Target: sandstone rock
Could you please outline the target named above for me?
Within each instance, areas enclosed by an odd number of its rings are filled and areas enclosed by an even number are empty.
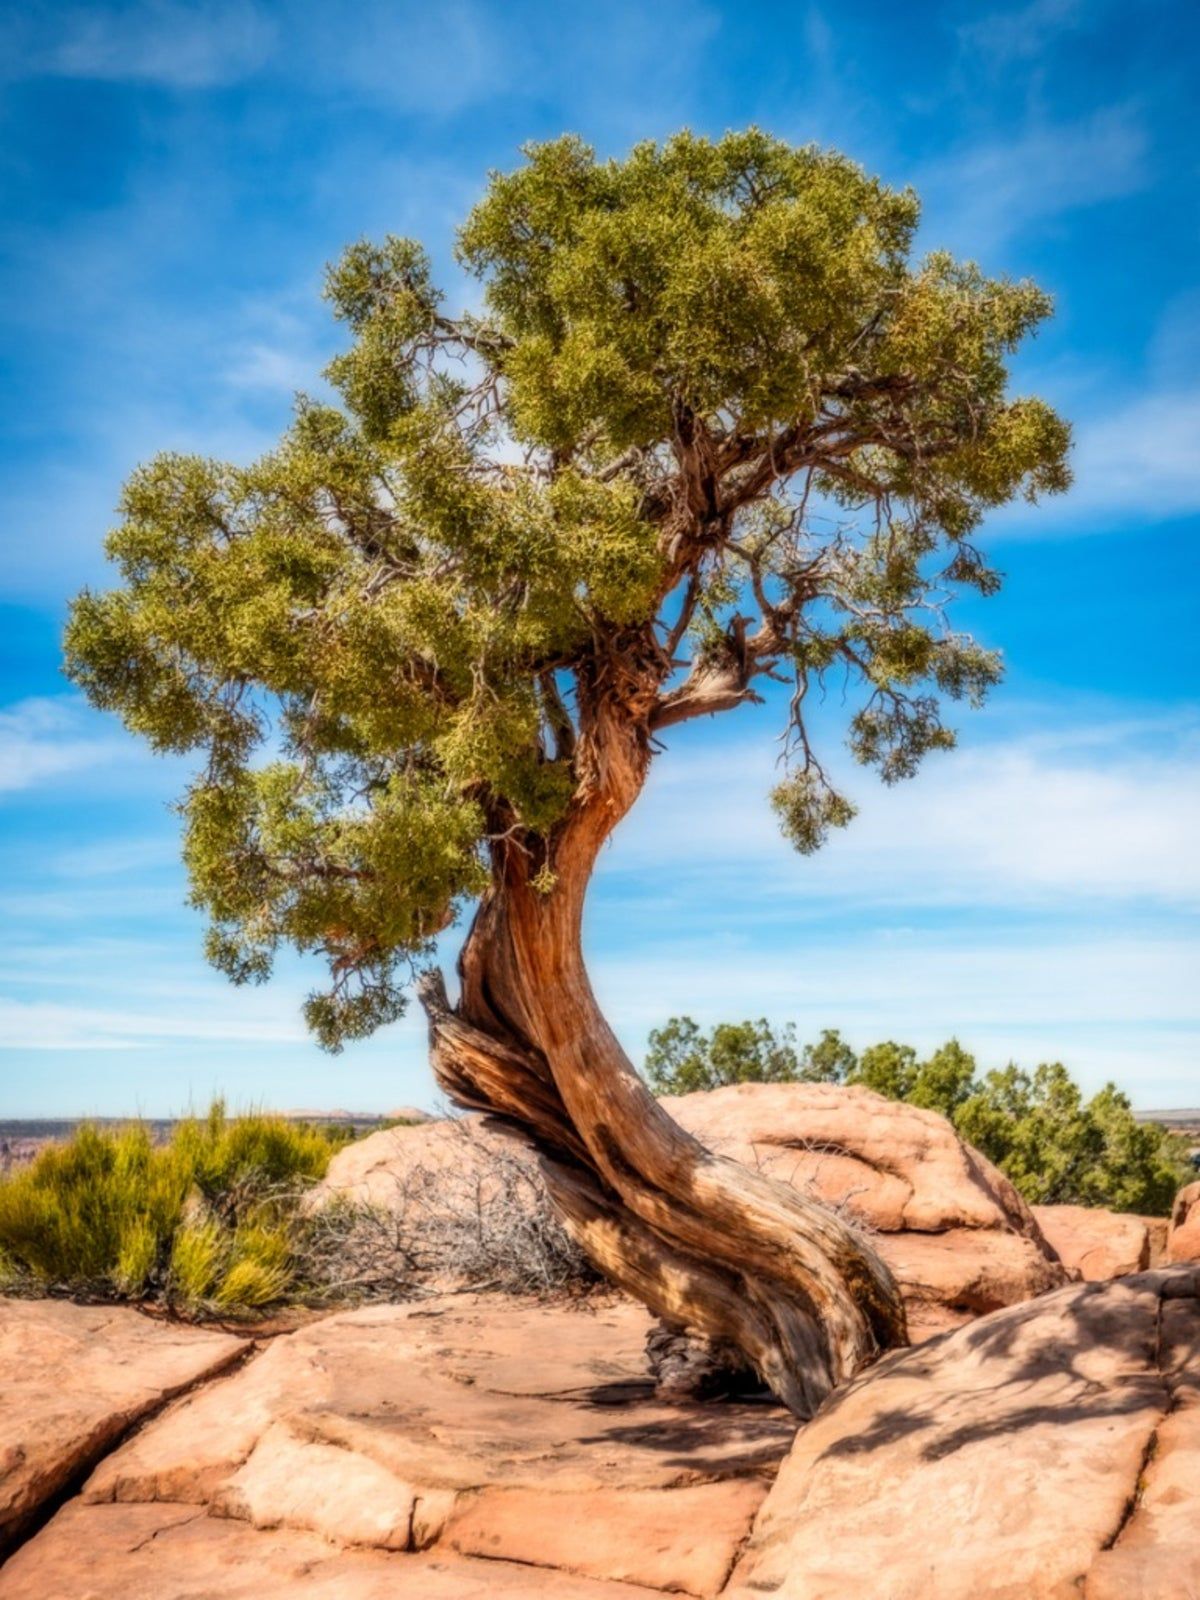
[[[1162,1301],[1158,1343],[1160,1367],[1169,1389],[1170,1405],[1148,1447],[1134,1502],[1114,1544],[1099,1555],[1090,1572],[1086,1590],[1087,1600],[1193,1600],[1200,1591],[1200,1520],[1197,1516],[1197,1498],[1200,1481],[1200,1324],[1194,1299],[1182,1293]],[[1200,1294],[1200,1274],[1191,1277],[1193,1291]],[[1181,1292],[1188,1278],[1174,1280]]]
[[[727,1600],[754,1600],[766,1593],[793,1600],[1062,1600],[1085,1593],[1089,1600],[1188,1600],[1200,1591],[1200,1519],[1196,1514],[1197,1469],[1200,1464],[1200,1274],[1185,1270],[1148,1273],[1101,1285],[1072,1285],[1035,1303],[1010,1308],[919,1349],[892,1355],[831,1399],[796,1439],[725,1594]]]
[[[501,1490],[468,1503],[447,1529],[447,1542],[463,1554],[528,1561],[535,1551],[537,1564],[592,1577],[640,1584],[655,1589],[705,1596],[717,1594],[729,1574],[734,1555],[744,1541],[766,1491],[766,1484],[745,1479],[679,1487],[668,1494],[649,1489],[613,1490],[587,1499],[547,1494],[537,1487]]]
[[[922,1338],[1058,1286],[1068,1275],[1045,1241],[1029,1208],[1005,1176],[959,1138],[946,1119],[935,1113],[885,1099],[865,1089],[822,1085],[745,1084],[665,1100],[671,1113],[710,1148],[750,1163],[826,1202],[878,1235],[876,1245],[902,1283],[913,1338]],[[338,1153],[313,1199],[318,1205],[334,1194],[372,1204],[433,1206],[460,1202],[463,1185],[477,1184],[486,1202],[489,1164],[497,1158],[527,1163],[530,1195],[539,1183],[532,1156],[478,1117],[378,1132]]]
[[[413,1106],[402,1106],[391,1109],[387,1114],[387,1119],[395,1123],[406,1124],[423,1124],[434,1120],[430,1113],[420,1108]]]
[[[332,1159],[324,1179],[313,1189],[309,1203],[316,1206],[335,1196],[357,1204],[399,1207],[412,1201],[421,1206],[439,1204],[438,1194],[445,1178],[470,1181],[477,1176],[484,1179],[495,1160],[502,1157],[523,1162],[535,1182],[536,1162],[526,1147],[492,1127],[484,1117],[469,1115],[452,1119],[428,1120],[417,1125],[387,1128],[344,1146]]]
[[[212,1518],[201,1509],[169,1504],[91,1506],[76,1501],[67,1506],[32,1543],[19,1550],[0,1571],[0,1600],[240,1600],[463,1600],[518,1600],[545,1595],[558,1600],[661,1600],[661,1590],[574,1578],[559,1571],[445,1554],[398,1555],[366,1550],[342,1550],[316,1535],[283,1528],[262,1534],[242,1523]]]
[[[183,1389],[239,1359],[247,1347],[244,1339],[152,1320],[129,1308],[82,1306],[54,1300],[0,1300],[0,1550],[10,1542],[25,1521],[75,1477],[86,1471],[134,1422]]]
[[[1200,1181],[1184,1187],[1177,1196],[1173,1205],[1167,1242],[1167,1260],[1174,1263],[1200,1261]]]
[[[1078,1205],[1050,1205],[1031,1208],[1043,1235],[1067,1268],[1077,1272],[1086,1281],[1104,1281],[1144,1270],[1155,1264],[1152,1259],[1151,1219]]]
[[[1170,1225],[1169,1217],[1143,1217],[1139,1219],[1146,1225],[1149,1245],[1149,1255],[1148,1268],[1154,1268],[1167,1263],[1167,1250]]]
[[[650,1391],[642,1353],[649,1317],[627,1301],[548,1305],[477,1295],[335,1315],[272,1342],[249,1360],[179,1397],[100,1465],[85,1488],[0,1568],[0,1600],[323,1600],[464,1600],[545,1595],[564,1600],[647,1600],[665,1592],[733,1600],[1057,1600],[1192,1600],[1200,1590],[1200,1532],[1195,1488],[1200,1467],[1200,1270],[1179,1268],[1064,1289],[884,1360],[834,1397],[805,1429],[766,1405],[666,1403]],[[95,1312],[86,1344],[100,1389],[112,1388],[104,1353],[128,1349],[125,1313]],[[69,1307],[51,1305],[23,1331],[35,1340]],[[8,1367],[27,1366],[29,1348],[13,1338]]]
[[[83,1490],[84,1502],[112,1512],[169,1499],[181,1517],[197,1511],[257,1529],[271,1543],[283,1529],[345,1549],[482,1557],[611,1582],[711,1596],[724,1581],[796,1426],[775,1406],[665,1402],[653,1394],[643,1357],[649,1314],[624,1300],[574,1307],[483,1296],[462,1296],[418,1305],[373,1307],[325,1319],[272,1344],[238,1372],[189,1395],[101,1464]]]

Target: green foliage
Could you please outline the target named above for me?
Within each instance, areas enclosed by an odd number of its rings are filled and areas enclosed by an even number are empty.
[[[209,1299],[222,1274],[227,1232],[213,1215],[202,1215],[181,1221],[171,1242],[168,1271],[168,1279],[173,1294],[186,1306],[199,1306]]]
[[[998,1164],[1030,1203],[1073,1203],[1152,1215],[1166,1215],[1177,1190],[1191,1176],[1184,1140],[1157,1125],[1137,1122],[1127,1097],[1109,1083],[1088,1101],[1062,1064],[1041,1065],[1031,1074],[1013,1065],[980,1076],[975,1058],[953,1039],[923,1060],[912,1047],[887,1040],[856,1054],[835,1030],[824,1030],[819,1041],[798,1051],[790,1024],[777,1035],[766,1022],[718,1025],[706,1033],[689,1017],[676,1017],[650,1034],[644,1072],[655,1094],[678,1094],[743,1082],[825,1082],[858,1085],[946,1116],[965,1139]]]
[[[1075,1203],[1157,1215],[1167,1214],[1176,1191],[1189,1177],[1185,1141],[1157,1126],[1136,1121],[1127,1097],[1110,1082],[1086,1103],[1078,1086],[1060,1063],[1041,1065],[1031,1074],[1013,1066],[986,1074],[957,1109],[956,1124],[965,1138],[977,1145],[1004,1169],[1027,1198],[1037,1203]]]
[[[812,769],[806,769],[792,774],[773,789],[770,798],[784,836],[800,854],[812,854],[825,843],[830,829],[848,826],[855,814],[855,807],[847,799],[830,788],[823,775]]]
[[[211,1305],[234,1312],[282,1299],[294,1281],[293,1235],[302,1187],[320,1177],[342,1139],[307,1125],[260,1113],[229,1118],[219,1100],[204,1118],[179,1122],[167,1144],[156,1147],[146,1126],[135,1124],[112,1132],[84,1124],[66,1144],[46,1146],[29,1167],[0,1181],[0,1277],[130,1300],[158,1297],[192,1311]]]
[[[655,727],[715,708],[688,684],[722,685],[719,710],[753,699],[759,675],[792,678],[788,774],[773,797],[786,835],[809,852],[854,812],[829,786],[802,719],[806,691],[831,674],[861,691],[848,728],[851,751],[891,783],[954,741],[941,702],[979,702],[999,673],[997,657],[948,625],[945,608],[957,590],[993,593],[999,579],[970,540],[990,507],[1066,488],[1068,429],[1042,402],[1008,396],[1007,357],[1050,311],[1045,294],[940,255],[911,258],[919,205],[833,152],[795,147],[752,129],[711,141],[686,133],[606,162],[572,136],[527,148],[516,172],[495,175],[458,235],[459,262],[480,282],[479,312],[452,316],[417,242],[355,243],[328,275],[327,296],[350,341],[328,370],[339,405],[303,398],[278,447],[248,467],[167,453],[131,475],[107,546],[118,587],[76,599],[66,637],[68,670],[87,695],[160,750],[198,753],[200,769],[181,806],[193,901],[211,917],[208,956],[236,982],[265,980],[281,944],[319,955],[330,980],[305,1008],[312,1031],[331,1049],[398,1016],[409,970],[488,880],[504,839],[536,861],[540,892],[555,893],[554,844],[565,818],[594,792],[597,729],[624,722],[648,756]]]
[[[662,1028],[651,1033],[644,1071],[656,1094],[682,1094],[744,1082],[791,1082],[799,1076],[799,1061],[794,1042],[794,1030],[788,1027],[777,1038],[765,1020],[735,1024],[719,1024],[706,1035],[690,1017],[673,1018]]]

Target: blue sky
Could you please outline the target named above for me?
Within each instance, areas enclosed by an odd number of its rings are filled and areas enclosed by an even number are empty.
[[[795,141],[833,144],[925,200],[922,247],[944,246],[1052,290],[1058,315],[1018,362],[1018,387],[1044,394],[1076,423],[1076,488],[1064,501],[998,514],[985,540],[1009,579],[999,599],[971,607],[965,621],[1007,654],[1008,680],[986,711],[966,717],[961,748],[894,791],[852,773],[861,817],[815,861],[791,857],[767,811],[776,707],[678,731],[640,807],[606,853],[587,930],[597,989],[631,1050],[668,1014],[796,1020],[803,1036],[837,1025],[858,1045],[889,1035],[929,1046],[956,1032],[988,1065],[1062,1058],[1090,1088],[1114,1076],[1141,1106],[1200,1103],[1198,556],[1200,525],[1200,148],[1194,115],[1200,35],[1185,0],[1145,0],[1135,10],[1097,0],[1036,0],[1019,5],[680,3],[594,5],[227,0],[38,5],[0,4],[2,477],[4,558],[0,566],[0,1116],[175,1110],[222,1088],[234,1101],[381,1109],[434,1097],[418,1013],[331,1061],[306,1040],[297,1014],[307,975],[287,962],[270,988],[235,992],[202,964],[199,919],[186,909],[170,804],[186,769],[151,757],[77,699],[59,674],[59,635],[67,596],[104,576],[100,545],[122,477],[142,458],[164,447],[246,459],[268,444],[339,341],[318,296],[323,266],[350,239],[391,231],[422,236],[452,289],[451,234],[491,168],[512,165],[520,142],[577,129],[608,154],[686,124],[711,134],[753,121]],[[823,733],[837,742],[840,706],[828,705]]]

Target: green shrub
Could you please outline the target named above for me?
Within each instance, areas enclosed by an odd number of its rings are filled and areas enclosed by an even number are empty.
[[[311,1126],[258,1112],[229,1118],[218,1100],[205,1117],[180,1121],[167,1143],[156,1147],[146,1126],[137,1123],[114,1131],[84,1124],[66,1144],[44,1148],[29,1167],[0,1181],[0,1276],[11,1282],[130,1300],[158,1298],[195,1313],[209,1306],[228,1311],[256,1308],[285,1297],[295,1278],[293,1242],[303,1189],[322,1175],[341,1140]]]
[[[200,1306],[210,1295],[220,1277],[225,1256],[226,1232],[213,1216],[182,1222],[173,1236],[167,1278],[168,1298],[188,1308]]]
[[[887,1040],[856,1054],[834,1030],[825,1030],[817,1044],[798,1049],[790,1025],[776,1034],[766,1021],[716,1025],[708,1034],[684,1016],[651,1033],[644,1072],[657,1094],[685,1093],[729,1083],[820,1081],[863,1085],[885,1096],[947,1115],[964,1138],[996,1162],[1030,1203],[1074,1203],[1165,1216],[1178,1188],[1191,1176],[1184,1140],[1157,1125],[1138,1122],[1127,1097],[1109,1083],[1087,1102],[1062,1063],[1042,1064],[1031,1074],[1013,1065],[979,1076],[975,1058],[953,1039],[923,1060],[912,1047]]]

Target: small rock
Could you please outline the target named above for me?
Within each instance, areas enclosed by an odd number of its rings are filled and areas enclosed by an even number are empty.
[[[1167,1260],[1173,1263],[1183,1263],[1200,1260],[1200,1181],[1186,1186],[1178,1193],[1172,1208],[1167,1244]]]
[[[1031,1207],[1044,1236],[1066,1266],[1086,1281],[1104,1281],[1147,1269],[1153,1264],[1150,1219],[1077,1205],[1049,1205]]]

